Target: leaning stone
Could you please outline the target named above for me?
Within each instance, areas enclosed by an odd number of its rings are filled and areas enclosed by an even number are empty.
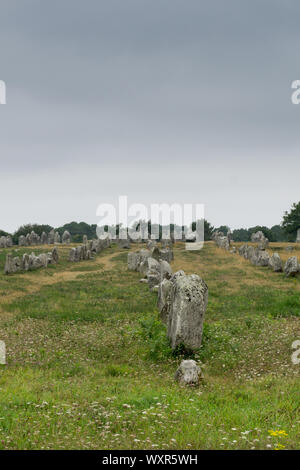
[[[295,276],[298,272],[299,274],[299,267],[298,260],[296,256],[292,256],[294,257],[290,257],[286,262],[284,268],[284,272],[287,277],[291,276]]]
[[[180,365],[175,374],[175,379],[179,382],[184,385],[198,385],[201,378],[202,379],[203,378],[202,373],[200,368],[194,360],[182,360],[182,361]]]

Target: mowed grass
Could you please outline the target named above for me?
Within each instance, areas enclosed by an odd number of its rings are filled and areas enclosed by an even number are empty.
[[[8,365],[0,367],[0,449],[300,449],[300,399],[299,386],[300,366],[291,362],[292,342],[300,338],[300,278],[288,279],[265,268],[255,267],[239,256],[227,253],[210,242],[199,252],[185,252],[183,244],[176,244],[173,270],[183,269],[188,273],[199,273],[209,286],[209,300],[205,322],[202,347],[194,356],[202,365],[204,380],[198,388],[180,387],[174,380],[174,374],[183,356],[171,352],[156,306],[157,294],[149,292],[146,285],[139,283],[140,274],[127,271],[127,251],[121,251],[115,246],[104,251],[95,260],[74,264],[67,263],[67,248],[60,247],[61,262],[51,269],[10,276],[0,275],[0,339],[6,341]],[[1,274],[4,266],[3,254],[0,260]]]

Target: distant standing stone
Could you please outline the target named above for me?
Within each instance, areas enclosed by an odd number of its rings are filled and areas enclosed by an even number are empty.
[[[62,239],[62,243],[66,244],[70,244],[71,242],[71,236],[69,232],[67,231],[66,230],[63,234]]]

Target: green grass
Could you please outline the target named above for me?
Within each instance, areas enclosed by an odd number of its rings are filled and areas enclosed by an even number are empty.
[[[182,356],[172,353],[166,337],[166,330],[159,318],[156,306],[157,298],[144,284],[139,283],[140,274],[127,271],[126,260],[128,252],[118,250],[116,246],[100,254],[96,261],[70,265],[64,257],[52,272],[79,271],[78,278],[45,285],[31,294],[21,291],[37,281],[37,272],[11,276],[0,275],[0,298],[4,299],[0,313],[0,339],[6,341],[8,364],[0,367],[0,449],[192,449],[258,449],[277,448],[279,444],[288,449],[299,449],[300,417],[299,373],[300,367],[291,363],[291,343],[300,337],[299,312],[299,279],[289,280],[246,263],[238,264],[238,258],[220,251],[208,243],[201,252],[187,252],[178,244],[175,255],[176,266],[182,265],[186,271],[201,273],[209,286],[209,300],[204,328],[202,347],[193,356],[201,363],[205,379],[198,388],[180,387],[173,378]],[[287,436],[272,436],[269,430],[285,430]],[[108,269],[104,261],[108,254],[111,258]],[[20,295],[8,301],[14,290]]]

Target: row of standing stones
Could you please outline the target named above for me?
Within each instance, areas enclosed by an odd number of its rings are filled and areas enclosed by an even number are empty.
[[[237,251],[236,247],[231,245],[231,234],[229,231],[226,237],[223,233],[218,231],[213,234],[213,239],[218,246],[232,253],[238,253],[246,259],[248,259],[254,266],[263,266],[271,268],[275,272],[284,272],[287,277],[295,276],[300,273],[300,266],[296,256],[289,257],[285,264],[283,262],[280,256],[276,251],[271,257],[266,250],[270,241],[264,236],[263,232],[259,231],[253,234],[251,238],[251,242],[257,243],[257,246],[250,246],[247,244],[243,244]],[[298,231],[300,236],[299,229]]]
[[[11,253],[7,253],[4,271],[5,274],[11,274],[15,273],[19,271],[26,271],[33,270],[41,268],[46,268],[50,264],[55,264],[58,262],[59,258],[58,252],[55,246],[52,251],[47,253],[43,253],[37,256],[33,253],[30,254],[26,253],[20,258],[19,256],[14,257]]]
[[[48,234],[44,232],[40,236],[33,231],[25,236],[26,235],[21,235],[18,240],[18,245],[26,247],[28,246],[45,245],[58,244],[60,243],[67,244],[71,243],[71,236],[69,232],[65,231],[61,237],[59,233],[52,230]],[[13,246],[13,241],[11,236],[0,236],[0,248],[9,248]]]
[[[158,293],[158,307],[161,319],[167,328],[167,333],[172,349],[183,346],[185,350],[193,352],[200,348],[202,339],[203,323],[208,300],[208,287],[201,277],[195,274],[187,275],[181,270],[173,274],[170,263],[174,258],[172,246],[172,242],[168,240],[162,240],[161,250],[155,241],[149,240],[146,249],[128,253],[128,270],[139,272],[142,276],[141,282],[148,284],[150,291]],[[175,374],[176,380],[185,385],[197,385],[202,377],[201,369],[194,360],[183,360]]]
[[[12,253],[7,253],[6,260],[4,271],[5,274],[13,274],[17,272],[33,270],[41,268],[46,268],[50,264],[55,264],[59,262],[59,257],[57,247],[54,247],[52,251],[47,253],[43,253],[37,256],[33,253],[30,254],[24,253],[21,259],[19,256],[13,257]],[[88,240],[85,234],[83,240],[83,245],[71,248],[69,254],[69,262],[77,262],[92,259],[94,254],[98,254],[104,249],[110,246],[111,243],[109,238],[102,240]]]

